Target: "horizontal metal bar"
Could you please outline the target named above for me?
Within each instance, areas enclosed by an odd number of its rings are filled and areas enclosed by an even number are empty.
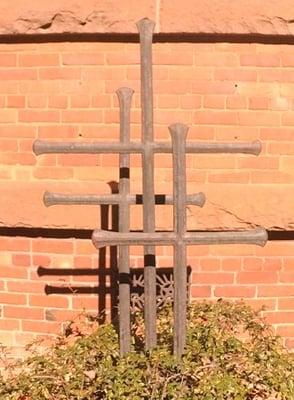
[[[118,194],[102,195],[72,195],[55,193],[46,191],[44,194],[43,199],[45,206],[49,207],[55,205],[101,205],[105,204],[109,205],[118,204],[122,201],[122,197]],[[204,193],[200,192],[200,193],[193,194],[187,196],[187,205],[195,205],[203,208],[206,199]],[[155,196],[155,204],[159,205],[164,204],[173,205],[173,196],[169,195],[160,194]],[[138,194],[134,195],[130,195],[126,197],[127,202],[132,205],[138,204],[143,204],[143,196]]]
[[[126,154],[143,153],[144,149],[144,143],[138,142],[123,143],[103,142],[55,142],[36,140],[33,145],[33,150],[36,155],[52,153],[85,154]],[[201,142],[195,143],[191,142],[186,144],[186,153],[196,153],[200,154],[219,153],[239,153],[257,155],[261,152],[261,144],[258,140],[252,142],[226,143],[209,143]],[[165,142],[154,142],[149,145],[154,152],[155,153],[172,153],[172,147],[171,143]]]
[[[235,231],[213,232],[187,232],[185,236],[185,241],[187,245],[205,244],[209,245],[222,244],[249,244],[261,246],[265,245],[268,239],[267,231],[262,228],[257,228],[257,229],[245,231]]]
[[[94,230],[92,237],[93,244],[98,248],[106,246],[125,245],[154,245],[158,246],[173,245],[177,242],[178,238],[174,232],[166,232],[144,233],[140,232],[120,233],[108,231]],[[246,231],[235,231],[213,232],[187,232],[184,237],[184,240],[187,245],[199,245],[203,244],[207,245],[222,244],[252,244],[262,246],[266,244],[268,238],[266,230],[262,228],[258,228],[258,229]]]

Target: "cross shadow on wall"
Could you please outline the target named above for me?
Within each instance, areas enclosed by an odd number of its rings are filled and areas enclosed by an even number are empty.
[[[49,296],[54,294],[63,295],[71,295],[75,296],[93,294],[97,294],[97,314],[100,323],[106,322],[107,311],[109,313],[111,322],[117,325],[118,321],[118,290],[120,278],[118,267],[118,250],[117,246],[109,246],[109,258],[107,258],[107,246],[98,250],[98,257],[97,268],[54,268],[39,266],[36,273],[41,277],[50,276],[92,276],[95,286],[55,285],[45,285],[45,294]],[[172,302],[173,296],[173,267],[166,267],[162,268],[156,268],[156,286],[157,306],[159,307]],[[130,275],[128,280],[131,287],[131,300],[130,309],[133,311],[143,310],[144,306],[144,268],[130,268]],[[119,205],[100,205],[101,211],[101,218],[100,225],[102,230],[107,230],[118,231],[119,223]],[[118,193],[118,183],[114,181],[108,183],[112,194]],[[187,286],[190,282],[191,267],[187,266]],[[122,284],[126,282],[125,273],[124,275]],[[188,286],[188,293],[190,292]]]

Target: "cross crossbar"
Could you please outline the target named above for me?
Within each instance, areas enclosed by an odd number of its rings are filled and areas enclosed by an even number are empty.
[[[105,142],[99,142],[95,141],[89,142],[54,142],[50,141],[36,140],[33,146],[33,150],[36,155],[55,153],[56,154],[62,154],[66,153],[71,154],[143,154],[145,149],[144,143],[138,142],[121,143]],[[197,154],[222,154],[227,153],[234,154],[239,153],[255,155],[259,155],[261,150],[261,143],[258,141],[231,143],[213,143],[199,142],[195,143],[191,142],[186,144],[186,153]],[[151,152],[158,153],[172,153],[172,147],[170,143],[164,142],[151,142],[149,144]]]

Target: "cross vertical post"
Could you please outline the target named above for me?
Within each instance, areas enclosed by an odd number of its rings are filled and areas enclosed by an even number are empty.
[[[143,228],[144,232],[151,233],[155,231],[155,213],[154,190],[154,155],[152,146],[154,138],[153,127],[153,91],[152,68],[152,41],[155,24],[151,20],[144,18],[137,23],[140,39],[141,77],[141,96],[142,118],[142,140],[144,147],[142,156],[143,178]],[[156,265],[155,246],[147,245],[144,248],[144,309],[145,331],[145,346],[148,351],[156,345],[157,340],[156,329]]]
[[[129,246],[119,246],[119,303],[119,329],[120,351],[122,355],[129,351],[130,351],[131,342],[130,319],[130,278],[129,255]],[[119,232],[129,232],[130,224],[130,215],[128,197],[130,193],[130,158],[129,154],[119,154],[119,193],[120,197],[119,210]],[[128,144],[130,140],[130,112],[132,96],[134,91],[132,89],[124,87],[117,90],[116,92],[118,97],[120,108],[120,142],[123,143]]]
[[[173,212],[173,228],[177,238],[174,248],[174,337],[174,352],[178,358],[184,352],[186,333],[187,295],[187,263],[185,238],[186,230],[186,157],[185,153],[186,149],[186,140],[188,127],[182,124],[173,124],[169,128],[172,141],[173,153],[173,195],[174,199]]]

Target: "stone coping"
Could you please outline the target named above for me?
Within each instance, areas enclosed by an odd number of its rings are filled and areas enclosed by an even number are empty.
[[[124,0],[120,1],[116,0],[33,0],[29,1],[21,0],[0,0],[0,37],[8,35],[77,34],[132,34],[137,33],[135,23],[144,16],[156,21],[156,32],[168,34],[249,35],[270,35],[286,37],[294,35],[294,9],[292,0],[240,0],[236,1],[228,0]]]

